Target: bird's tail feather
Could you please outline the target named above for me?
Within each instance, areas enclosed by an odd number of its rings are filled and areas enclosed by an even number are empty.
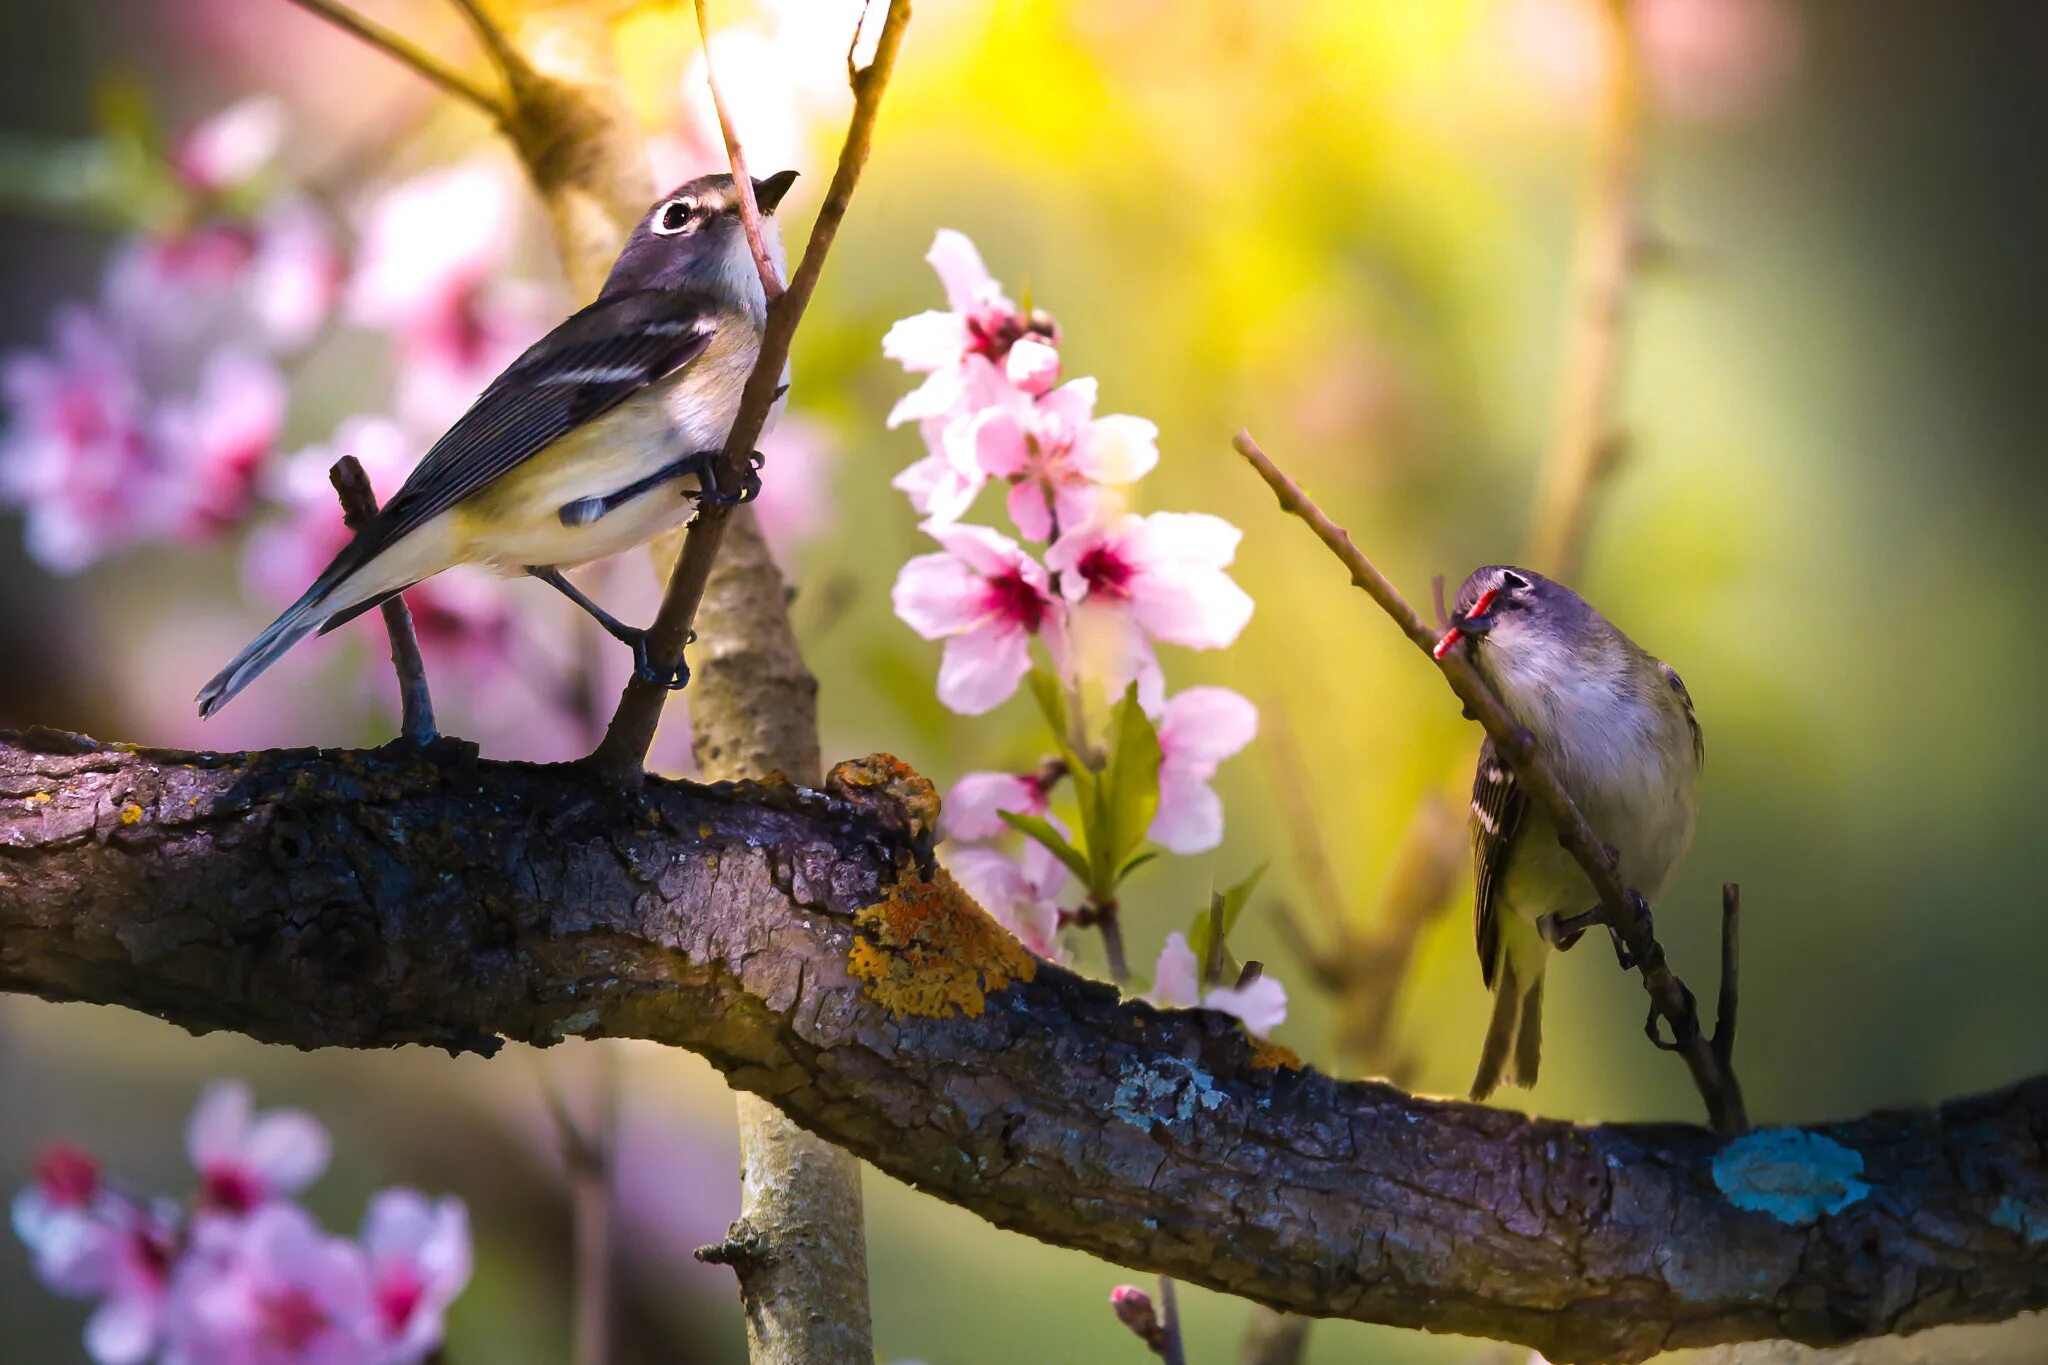
[[[1542,1037],[1542,1014],[1544,977],[1538,972],[1523,990],[1519,1018],[1517,1022],[1511,1083],[1524,1088],[1534,1087],[1538,1078]]]
[[[211,716],[327,618],[326,606],[334,584],[317,580],[307,592],[268,626],[203,687],[197,697],[202,718]]]
[[[1522,1012],[1522,995],[1512,957],[1503,953],[1495,986],[1493,1007],[1478,1067],[1469,1094],[1473,1101],[1483,1101],[1493,1093],[1502,1079],[1515,1039],[1516,1028]]]

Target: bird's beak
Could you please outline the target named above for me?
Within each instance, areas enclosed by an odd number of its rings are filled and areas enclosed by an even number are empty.
[[[753,182],[756,201],[763,214],[772,214],[793,183],[799,177],[795,170],[785,170],[763,178],[756,178]]]
[[[1470,611],[1452,614],[1449,625],[1432,650],[1432,657],[1439,661],[1466,637],[1478,638],[1490,630],[1494,620],[1493,607],[1498,590],[1490,589],[1481,594]]]

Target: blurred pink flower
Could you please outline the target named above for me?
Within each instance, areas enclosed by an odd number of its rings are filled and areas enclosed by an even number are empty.
[[[1107,660],[1108,683],[1113,691],[1136,679],[1148,707],[1159,685],[1150,647],[1155,640],[1197,649],[1221,648],[1233,643],[1252,615],[1253,602],[1223,570],[1232,560],[1241,532],[1220,518],[1204,514],[1157,513],[1142,517],[1129,514],[1063,532],[1046,553],[1046,566],[1056,575],[1062,596],[1089,617],[1084,629]]]
[[[758,445],[763,456],[762,490],[755,504],[762,532],[778,562],[786,566],[803,547],[828,525],[833,514],[832,467],[838,451],[823,426],[798,414],[784,413],[762,437]]]
[[[12,1210],[15,1230],[31,1254],[38,1278],[53,1292],[69,1298],[102,1298],[86,1326],[86,1352],[100,1365],[138,1365],[154,1352],[160,1335],[171,1269],[179,1250],[175,1210],[162,1203],[148,1209],[104,1186],[95,1160],[77,1148],[59,1144],[48,1149],[37,1163],[36,1182],[17,1194]]]
[[[967,423],[977,466],[989,476],[1011,480],[1008,513],[1026,539],[1047,540],[1059,528],[1083,526],[1123,507],[1112,488],[1134,482],[1158,464],[1157,427],[1147,419],[1122,415],[1093,417],[1098,385],[1092,377],[1069,382],[1034,402],[987,409]]]
[[[188,398],[164,400],[154,413],[153,436],[175,474],[170,492],[180,503],[175,509],[178,533],[188,540],[208,540],[232,528],[248,509],[260,470],[274,449],[285,419],[288,396],[283,378],[269,362],[245,351],[221,350],[205,360],[195,392]]]
[[[488,382],[544,331],[549,317],[545,291],[497,279],[510,258],[516,202],[508,174],[494,164],[473,162],[416,176],[385,191],[365,213],[355,271],[348,285],[347,313],[356,324],[394,333],[398,347],[396,411],[405,422],[436,434],[454,421]]]
[[[998,812],[1043,815],[1047,809],[1046,793],[1035,777],[998,772],[972,772],[957,780],[942,802],[942,831],[945,838],[964,840],[995,838],[1008,829]]]
[[[1166,702],[1157,727],[1162,756],[1159,774],[1159,806],[1147,836],[1173,853],[1193,854],[1217,847],[1223,836],[1223,803],[1210,785],[1220,762],[1242,751],[1257,734],[1258,710],[1247,698],[1222,687],[1202,686],[1186,689]]]
[[[360,1365],[380,1359],[375,1341],[376,1319],[364,1255],[352,1242],[325,1234],[303,1209],[291,1203],[272,1203],[240,1221],[205,1223],[195,1230],[194,1245],[180,1263],[174,1278],[163,1365]]]
[[[284,104],[273,96],[257,95],[236,102],[186,129],[175,141],[170,157],[173,167],[188,186],[200,192],[214,193],[246,183],[267,167],[282,148],[287,125]]]
[[[985,527],[927,527],[945,552],[915,557],[902,567],[892,594],[896,614],[926,639],[947,640],[937,685],[940,702],[963,715],[985,713],[1012,695],[1030,667],[1029,640],[1043,632],[1056,647],[1059,618],[1045,569],[1007,537]]]
[[[1271,976],[1263,974],[1246,988],[1220,987],[1201,992],[1199,962],[1182,932],[1170,932],[1156,962],[1153,989],[1147,998],[1159,1006],[1178,1008],[1200,1007],[1226,1013],[1238,1018],[1255,1037],[1264,1038],[1285,1021],[1288,1000],[1283,986]]]
[[[467,1211],[461,1200],[448,1196],[434,1202],[413,1189],[393,1188],[373,1196],[359,1238],[367,1262],[374,1334],[380,1349],[380,1365],[415,1365],[439,1346],[444,1335],[446,1309],[467,1285],[473,1267]]]
[[[210,220],[174,233],[139,235],[121,247],[109,265],[105,287],[106,306],[125,326],[167,347],[197,347],[208,342],[293,351],[310,342],[329,318],[339,295],[345,263],[325,217],[307,200],[286,197],[248,221]]]
[[[202,1181],[197,1203],[205,1212],[238,1217],[304,1189],[326,1169],[332,1149],[324,1128],[303,1110],[283,1109],[256,1114],[250,1089],[240,1081],[224,1081],[208,1086],[187,1123],[186,1138],[188,1154]]]
[[[1035,841],[1027,841],[1018,860],[987,846],[968,846],[951,851],[946,861],[949,868],[964,890],[1033,952],[1051,960],[1058,960],[1059,897],[1069,881],[1069,871],[1056,855]]]
[[[1803,36],[1798,15],[1788,0],[1634,0],[1633,17],[1645,67],[1660,105],[1675,117],[1697,122],[1741,121],[1757,116],[1795,76],[1802,58]]]
[[[973,243],[957,230],[940,229],[926,258],[939,276],[948,300],[947,310],[930,310],[896,322],[883,339],[883,353],[911,372],[927,374],[926,381],[896,404],[887,425],[951,416],[971,394],[994,383],[1015,385],[1032,394],[1044,392],[1057,376],[1057,328],[1044,314],[1025,315],[990,275]],[[1027,339],[1032,341],[1008,373],[1013,348]]]

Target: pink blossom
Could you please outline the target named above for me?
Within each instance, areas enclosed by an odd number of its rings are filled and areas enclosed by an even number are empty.
[[[445,1310],[469,1283],[472,1264],[468,1219],[463,1202],[450,1196],[434,1202],[416,1191],[401,1188],[382,1191],[373,1198],[359,1237],[367,1263],[375,1332],[387,1365],[415,1365],[438,1347],[445,1332]]]
[[[1796,9],[1785,0],[1634,0],[1633,18],[1645,65],[1659,103],[1676,117],[1701,122],[1737,121],[1756,117],[1794,76],[1802,58],[1803,37]]]
[[[211,1213],[238,1217],[305,1188],[325,1170],[330,1156],[330,1143],[324,1128],[306,1112],[288,1109],[256,1114],[250,1089],[238,1080],[209,1085],[188,1121],[186,1136],[188,1155],[201,1176],[200,1207]]]
[[[889,427],[954,414],[973,389],[995,382],[1015,382],[1028,393],[1043,393],[1057,376],[1057,327],[1041,314],[1025,315],[1007,296],[987,270],[971,240],[953,229],[940,229],[926,258],[939,276],[948,300],[947,310],[930,310],[897,322],[884,337],[883,353],[911,372],[928,375],[923,384],[899,402],[888,418]],[[1009,370],[1012,348],[1028,338],[1034,343]]]
[[[147,1208],[105,1187],[95,1160],[77,1149],[60,1144],[47,1150],[38,1162],[36,1182],[18,1194],[11,1208],[15,1230],[32,1255],[38,1277],[50,1290],[65,1297],[101,1299],[88,1322],[85,1337],[87,1353],[101,1365],[136,1365],[154,1353],[161,1330],[173,1262],[179,1252],[175,1209],[163,1202]]]
[[[287,196],[248,220],[208,219],[172,232],[140,234],[125,244],[111,261],[104,286],[107,309],[124,327],[166,349],[188,349],[213,344],[293,351],[311,341],[328,319],[339,296],[344,264],[326,217],[307,199]]]
[[[454,420],[484,386],[545,330],[548,308],[544,295],[530,287],[497,281],[509,258],[516,200],[507,174],[491,164],[475,162],[422,175],[387,190],[371,207],[363,224],[356,270],[348,286],[346,311],[354,323],[395,333],[399,352],[397,410],[402,418],[424,430],[438,432]]]
[[[778,563],[787,568],[793,557],[828,525],[833,512],[832,479],[837,450],[827,431],[819,424],[798,414],[784,413],[762,437],[759,446],[764,459],[762,475],[763,486],[756,507],[762,533]]]
[[[964,889],[1032,952],[1049,959],[1058,959],[1059,898],[1069,880],[1069,871],[1056,855],[1035,841],[1029,841],[1018,860],[987,846],[970,846],[951,851],[946,864]]]
[[[298,1205],[280,1202],[266,1205],[241,1221],[202,1223],[174,1278],[163,1365],[359,1365],[379,1359],[375,1338],[378,1325],[365,1258],[354,1243],[325,1234]]]
[[[1106,680],[1114,691],[1134,680],[1140,683],[1141,700],[1151,707],[1161,687],[1150,647],[1155,640],[1205,650],[1232,644],[1250,618],[1253,602],[1224,571],[1242,534],[1227,522],[1205,514],[1157,513],[1142,517],[1128,514],[1063,532],[1046,554],[1046,566],[1057,575],[1060,590],[1082,619],[1076,622],[1091,654],[1103,657]]]
[[[973,772],[962,777],[947,793],[942,806],[942,832],[947,839],[986,839],[996,837],[1008,828],[997,812],[1006,812],[1030,815],[1044,815],[1047,806],[1045,790],[1035,777],[998,772]]]
[[[178,533],[190,540],[207,540],[230,529],[246,512],[262,465],[273,451],[284,424],[288,396],[282,375],[267,361],[245,351],[223,350],[206,359],[195,391],[189,398],[164,400],[153,415],[152,435],[167,469],[173,473],[171,493],[179,500],[175,511]]]
[[[1242,751],[1257,734],[1258,712],[1253,703],[1237,693],[1220,687],[1204,686],[1186,689],[1166,702],[1157,727],[1162,756],[1159,774],[1159,806],[1147,836],[1173,853],[1190,854],[1214,848],[1221,842],[1224,816],[1220,799],[1210,785],[1220,762]]]
[[[189,187],[204,193],[214,193],[244,184],[267,167],[282,148],[286,128],[284,103],[272,96],[260,95],[239,100],[187,129],[175,142],[170,159],[174,168]]]
[[[1043,632],[1051,645],[1058,645],[1059,616],[1045,569],[1009,538],[986,528],[968,526],[926,527],[945,552],[915,557],[901,569],[892,594],[896,614],[926,639],[947,640],[938,681],[938,699],[961,714],[985,713],[1012,695],[1030,667],[1029,640]]]
[[[1130,484],[1151,470],[1158,461],[1156,424],[1142,418],[1120,415],[1095,418],[1096,380],[1076,379],[1030,403],[994,407],[977,414],[966,426],[975,464],[989,476],[1011,480],[1008,513],[1027,539],[1046,540],[1059,528],[1082,526],[1122,507],[1110,488]]]
[[[1284,987],[1270,975],[1262,974],[1247,987],[1215,987],[1204,993],[1201,989],[1201,967],[1184,934],[1176,931],[1168,935],[1155,966],[1154,985],[1148,999],[1160,1006],[1185,1009],[1197,1005],[1237,1017],[1255,1037],[1265,1038],[1285,1020],[1287,999]]]

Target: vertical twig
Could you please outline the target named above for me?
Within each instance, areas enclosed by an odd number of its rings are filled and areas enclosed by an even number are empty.
[[[572,1365],[608,1365],[612,1355],[614,1310],[611,1223],[612,1172],[617,1120],[616,1056],[613,1048],[599,1041],[591,1073],[592,1082],[586,1115],[580,1120],[536,1058],[536,1074],[557,1135],[571,1207],[572,1233]]]
[[[760,212],[740,141],[724,100],[713,62],[705,0],[694,0],[694,8],[705,66],[705,76],[722,136],[740,205],[743,230],[767,300],[771,305],[785,290],[768,249]],[[849,70],[849,82],[857,79],[857,73]],[[859,29],[857,24],[854,36],[857,42]]]
[[[1740,889],[1738,883],[1730,882],[1723,885],[1720,975],[1715,1027],[1712,1039],[1713,1049],[1724,1070],[1732,1069],[1732,1058],[1736,1037],[1739,985]]]
[[[401,734],[406,741],[422,746],[432,743],[438,736],[423,660],[411,614],[401,595],[393,594],[379,607],[389,640],[392,662],[399,681],[401,704]],[[345,455],[330,467],[330,480],[341,502],[345,526],[354,532],[376,515],[379,506],[365,472],[355,456]]]
[[[1162,1333],[1155,1350],[1165,1365],[1186,1365],[1186,1357],[1175,1282],[1169,1277],[1162,1275],[1158,1281],[1160,1292]]]

